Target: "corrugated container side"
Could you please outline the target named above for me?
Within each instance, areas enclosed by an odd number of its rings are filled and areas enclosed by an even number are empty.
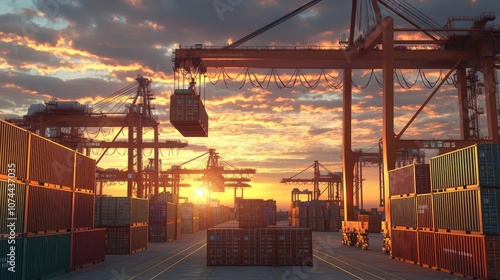
[[[76,156],[76,163],[75,167],[76,177],[76,181],[75,186],[77,190],[81,189],[82,190],[88,190],[95,193],[96,179],[96,161],[93,159],[77,153]]]
[[[417,231],[415,230],[396,229],[392,228],[391,231],[391,257],[401,259],[409,262],[416,263],[418,262],[418,254]]]
[[[480,188],[481,198],[480,202],[482,211],[482,218],[483,232],[486,234],[500,234],[500,189],[496,188]]]
[[[148,236],[148,225],[143,225],[139,226],[108,227],[106,227],[106,254],[131,254],[141,250],[147,248]]]
[[[418,231],[418,254],[419,258],[418,263],[428,266],[432,267],[436,267],[435,246],[435,237],[434,232],[428,231]]]
[[[2,256],[0,259],[0,279],[4,280],[20,280],[24,279],[22,273],[23,273],[24,259],[25,257],[23,253],[25,244],[25,238],[16,238],[13,244],[9,244],[9,239],[0,239],[0,252],[2,252]],[[7,262],[8,262],[7,255],[15,255],[15,259],[9,261],[13,261],[10,266]],[[11,246],[15,246],[15,252],[10,250]],[[9,267],[11,267],[14,266],[13,271],[9,270]]]
[[[24,257],[24,279],[36,279],[48,274],[68,272],[70,270],[71,248],[71,233],[67,233],[63,234],[58,234],[28,237],[25,239],[26,253]]]
[[[498,255],[496,255],[497,259],[490,259],[486,262],[485,240],[485,236],[481,235],[466,235],[443,233],[435,233],[436,241],[436,259],[438,268],[447,270],[455,273],[462,274],[482,279],[496,279],[494,278],[488,277],[488,270],[487,265],[494,263],[498,266],[499,262]]]
[[[92,193],[89,194],[85,193],[81,193],[75,192],[74,215],[73,228],[92,228],[94,225],[94,215],[95,195]]]
[[[83,231],[73,232],[73,238],[71,256],[71,268],[72,270],[84,267],[93,264],[104,261],[105,257],[105,245],[106,229],[102,228],[98,229],[94,229]]]
[[[258,239],[261,229],[241,229],[241,245],[242,265],[259,265],[258,260],[259,247]]]
[[[0,174],[8,175],[10,173],[17,178],[26,179],[27,177],[28,149],[28,142],[29,132],[6,122],[0,119]],[[16,171],[14,173],[8,171],[14,167],[12,171]]]
[[[167,202],[159,201],[150,201],[149,204],[150,209],[149,210],[149,222],[150,224],[155,223],[167,223]]]
[[[166,228],[167,232],[167,236],[168,240],[173,240],[177,238],[176,235],[176,230],[177,224],[174,222],[170,223],[167,223]]]
[[[0,212],[0,221],[3,221],[0,224],[0,235],[5,234],[9,235],[11,231],[10,226],[10,222],[14,222],[15,226],[15,233],[19,234],[24,232],[25,207],[26,197],[26,185],[22,184],[14,183],[9,183],[5,181],[0,181],[0,205],[4,208]]]
[[[131,248],[132,252],[136,252],[145,249],[147,249],[148,243],[148,225],[142,225],[138,226],[132,226],[131,229]]]
[[[167,203],[167,222],[175,222],[177,219],[177,204],[171,203]]]
[[[390,207],[391,227],[402,227],[417,228],[417,215],[416,196],[408,196],[410,197],[392,198],[390,200]]]
[[[147,199],[137,198],[132,198],[131,201],[131,206],[132,208],[130,220],[132,224],[143,223],[147,223],[149,219],[149,202]]]
[[[30,163],[29,180],[43,183],[47,183],[69,187],[73,187],[73,178],[75,166],[74,159],[76,153],[74,151],[32,133],[31,136]]]
[[[485,236],[486,263],[487,269],[487,279],[500,279],[500,236]]]
[[[391,196],[398,195],[403,195],[408,194],[415,193],[414,169],[414,165],[404,167],[400,168],[389,171],[389,191]]]
[[[417,227],[420,229],[430,229],[434,228],[433,223],[432,198],[432,194],[419,194],[416,199],[417,201]]]
[[[30,233],[42,231],[67,230],[71,230],[72,214],[72,200],[73,192],[57,189],[34,186],[29,186],[28,204],[27,223],[27,227],[26,231]]]
[[[239,205],[239,226],[242,228],[258,228],[266,226],[264,218],[264,201],[261,199],[241,199]]]
[[[277,261],[276,244],[277,246],[276,239],[276,229],[266,228],[268,229],[262,228],[258,233],[258,243],[259,241],[258,248],[259,249],[258,256],[258,262],[257,260],[258,265],[276,265]]]
[[[279,228],[281,229],[276,229],[276,265],[296,265],[295,261],[296,257],[295,252],[295,248],[296,238],[295,231],[291,229],[285,229]]]
[[[208,137],[208,115],[199,95],[181,95],[175,94],[170,96],[170,122],[184,137]]]
[[[481,232],[481,224],[479,212],[479,189],[468,190],[452,191],[436,193],[433,196],[434,222],[434,227],[437,229],[453,230],[467,232]]]
[[[191,234],[195,233],[199,231],[199,217],[195,217],[191,219],[193,220],[182,220],[181,224],[182,224],[181,228],[182,232],[182,234]]]
[[[241,229],[236,229],[214,228],[207,230],[207,265],[239,265],[242,263],[241,254]]]
[[[500,167],[500,156],[498,144],[482,144],[475,145],[434,157],[430,160],[431,172],[431,185],[433,190],[467,186],[473,187],[477,186],[488,187],[500,187],[500,175],[497,171]]]

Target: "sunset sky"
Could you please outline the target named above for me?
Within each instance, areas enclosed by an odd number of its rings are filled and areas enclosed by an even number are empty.
[[[331,171],[341,172],[342,89],[331,87],[322,79],[316,88],[308,89],[298,82],[292,89],[280,89],[272,82],[266,88],[254,88],[249,82],[233,81],[225,85],[222,80],[213,86],[218,69],[209,69],[208,76],[215,79],[206,81],[204,96],[209,117],[210,129],[208,138],[185,138],[169,124],[169,97],[173,91],[172,51],[177,47],[198,44],[223,46],[244,36],[304,4],[305,0],[201,0],[166,1],[117,0],[111,1],[57,0],[10,0],[0,5],[0,119],[20,117],[26,114],[30,104],[44,103],[54,98],[63,101],[74,100],[91,105],[131,83],[139,73],[153,80],[155,113],[161,122],[159,138],[188,140],[189,148],[177,151],[163,151],[163,169],[182,163],[214,148],[223,160],[239,168],[253,168],[258,171],[251,183],[252,188],[244,191],[246,198],[276,199],[280,209],[288,209],[291,189],[312,187],[279,184],[281,178],[293,176],[317,160]],[[339,37],[349,32],[351,1],[337,1],[325,0],[303,13],[247,42],[245,46],[338,46]],[[382,108],[381,88],[375,79],[382,73],[378,69],[368,85],[371,70],[354,71],[353,82],[364,89],[353,88],[353,147],[376,153],[381,134]],[[408,139],[457,139],[459,134],[457,91],[453,86],[443,86],[404,136]],[[484,12],[495,12],[500,16],[499,0],[406,0],[442,26],[449,16],[477,16]],[[409,90],[396,85],[396,131],[400,130],[432,91],[420,80]],[[365,208],[378,206],[377,168],[365,168]],[[121,156],[107,156],[98,166],[124,169],[126,162]],[[200,183],[188,178],[184,183],[192,183],[193,187],[180,193],[194,202],[201,202],[203,198],[195,196]],[[214,194],[223,204],[232,206],[232,190],[222,194]],[[109,186],[104,192],[116,195],[125,195],[125,186]],[[328,70],[330,84],[338,83],[342,74],[340,70]],[[417,78],[417,71],[401,71],[402,75],[411,83]],[[439,71],[423,71],[430,82],[438,80]],[[313,83],[320,70],[308,70],[303,72]],[[382,8],[383,16],[394,16],[397,26],[406,26],[391,12]],[[285,81],[293,71],[278,70]],[[256,74],[266,74],[270,69],[252,69]],[[230,70],[229,74],[235,78],[242,70]],[[302,178],[313,177],[311,168]],[[113,129],[107,139],[112,138],[119,129]],[[88,129],[93,136],[98,130]],[[197,167],[197,162],[185,167]],[[144,138],[152,138],[150,131]],[[482,117],[481,126],[487,122]]]

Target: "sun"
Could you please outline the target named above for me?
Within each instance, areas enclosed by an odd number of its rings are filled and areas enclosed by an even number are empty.
[[[203,189],[197,189],[197,190],[196,192],[199,197],[204,197],[205,195],[205,190]]]

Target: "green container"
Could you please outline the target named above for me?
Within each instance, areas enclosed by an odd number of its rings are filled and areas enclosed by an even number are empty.
[[[70,268],[71,246],[71,233],[66,233],[62,234],[58,234],[30,237],[25,238],[26,254],[24,260],[24,279],[36,279],[46,275],[52,274],[53,275],[60,273],[68,272]]]
[[[26,190],[26,185],[22,184],[14,183],[9,184],[7,181],[0,181],[0,207],[3,207],[0,211],[0,221],[2,221],[0,224],[0,234],[5,234],[9,235],[11,231],[10,226],[11,224],[15,225],[15,234],[24,233],[24,218],[25,212]],[[13,203],[11,199],[14,199]]]
[[[9,239],[0,239],[0,279],[5,280],[12,280],[23,279],[22,275],[23,269],[23,252],[25,243],[23,238],[16,238],[9,244]],[[9,267],[12,267],[13,264],[15,266],[12,268],[14,271],[9,270]],[[9,255],[15,255],[13,259]],[[13,247],[13,251],[12,252],[11,247]],[[8,262],[10,258],[11,263]]]

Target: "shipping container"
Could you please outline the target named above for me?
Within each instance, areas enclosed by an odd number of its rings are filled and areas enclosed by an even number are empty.
[[[31,134],[29,168],[29,180],[31,181],[38,182],[38,184],[50,184],[73,188],[73,179],[75,167],[75,151],[72,150],[35,134]]]
[[[500,189],[492,188],[482,188],[478,189],[451,191],[436,193],[433,196],[434,218],[434,225],[437,230],[442,229],[450,231],[459,231],[469,233],[473,232],[485,234],[500,234]]]
[[[106,228],[100,228],[98,229],[93,229],[82,231],[74,232],[73,237],[71,255],[71,268],[72,270],[85,267],[94,264],[105,261],[105,248]]]
[[[8,175],[12,178],[27,179],[28,148],[28,144],[29,132],[16,126],[1,120],[0,121],[0,174]]]
[[[75,186],[77,191],[89,191],[95,194],[96,180],[96,161],[91,158],[78,153],[76,153],[76,163],[75,167],[76,177]]]
[[[36,279],[49,274],[56,274],[69,272],[70,268],[71,250],[71,233],[67,233],[63,234],[59,234],[36,236],[25,238],[25,254],[23,255],[24,273],[24,279]]]
[[[358,221],[360,221],[368,223],[368,228],[370,233],[380,233],[382,229],[381,228],[382,216],[378,214],[359,214],[358,217]]]
[[[437,267],[441,269],[475,278],[486,279],[500,279],[500,236],[468,235],[444,233],[435,233],[436,255]]]
[[[94,227],[94,215],[95,195],[92,193],[83,193],[75,192],[74,215],[73,228],[77,229],[82,228],[90,228]]]
[[[26,185],[10,182],[0,180],[0,205],[5,208],[0,211],[0,222],[0,236],[4,235],[9,236],[13,230],[11,228],[14,224],[14,235],[18,235],[24,233],[25,208],[26,196]]]
[[[208,115],[201,99],[199,95],[193,93],[191,94],[180,94],[174,90],[174,94],[170,98],[170,123],[185,137],[208,137]]]
[[[241,230],[236,228],[234,229],[212,228],[207,230],[207,266],[218,265],[238,265],[242,264],[241,251]]]
[[[408,262],[413,263],[418,263],[418,253],[417,232],[416,230],[398,229],[393,228],[391,231],[391,257]]]
[[[239,203],[239,226],[242,228],[258,228],[266,226],[264,218],[264,200],[260,199],[241,199]]]
[[[193,217],[192,220],[182,220],[181,223],[181,233],[184,234],[191,234],[196,233],[200,231],[199,226],[199,217]]]
[[[147,223],[149,219],[149,203],[147,199],[124,197],[96,197],[95,212],[95,227],[121,226],[120,227]]]
[[[281,265],[290,266],[297,265],[301,266],[305,265],[312,266],[312,232],[310,229],[292,228],[276,228],[276,264]]]
[[[259,241],[258,248],[259,248],[258,257],[257,261],[258,265],[276,265],[277,261],[276,248],[277,244],[276,239],[276,228],[268,228],[266,229],[261,229],[258,233],[258,243]]]
[[[497,171],[500,169],[500,144],[478,144],[434,157],[430,159],[431,181],[431,186],[433,190],[462,187],[500,187],[500,172]]]
[[[170,192],[162,192],[158,194],[154,194],[150,195],[150,200],[153,201],[157,201],[168,202],[177,204],[178,202],[178,195],[171,194]]]
[[[433,223],[433,211],[432,198],[433,198],[432,194],[419,194],[416,199],[417,201],[417,225],[418,229],[432,229],[434,228]]]
[[[417,215],[416,196],[408,196],[406,197],[390,198],[390,207],[391,227],[400,227],[415,228],[416,230],[417,224]]]
[[[241,265],[260,265],[258,262],[258,254],[260,253],[258,240],[260,235],[261,229],[241,229]]]
[[[110,227],[106,227],[106,254],[130,254],[135,253],[142,250],[147,249],[148,237],[148,225],[140,225],[136,226]]]
[[[264,214],[264,222],[265,226],[274,225],[276,225],[277,219],[277,208],[276,201],[274,200],[265,200],[264,202],[264,206],[263,210]]]
[[[72,202],[73,192],[59,189],[36,186],[29,186],[28,197],[27,227],[26,232],[33,233],[59,231],[70,231],[72,227]]]
[[[418,253],[419,259],[418,263],[424,266],[432,267],[436,267],[435,246],[435,233],[431,231],[418,231]]]
[[[176,204],[171,203],[162,201],[150,201],[149,203],[150,207],[149,214],[149,222],[152,223],[168,223],[175,222],[176,218]]]
[[[399,168],[389,171],[389,191],[391,196],[397,196],[411,194],[417,194],[430,193],[431,190],[430,185],[430,168],[428,164],[412,164],[404,167]]]
[[[25,254],[23,254],[25,245],[26,238],[14,238],[13,244],[9,244],[9,239],[0,239],[0,252],[2,252],[0,259],[0,279],[4,280],[20,280],[24,279],[22,273],[23,273],[24,261]],[[11,250],[13,246],[15,250]]]
[[[149,226],[149,242],[169,242],[174,240],[175,238],[175,228],[176,224],[174,223],[150,223]]]

